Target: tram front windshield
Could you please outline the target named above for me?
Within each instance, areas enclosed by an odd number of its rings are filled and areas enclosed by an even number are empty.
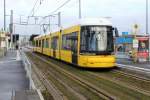
[[[113,32],[112,27],[102,26],[82,26],[81,29],[81,36],[80,34],[81,38],[80,36],[81,41],[80,48],[80,53],[85,53],[100,54],[111,54],[109,53],[113,52],[114,48],[113,50]]]

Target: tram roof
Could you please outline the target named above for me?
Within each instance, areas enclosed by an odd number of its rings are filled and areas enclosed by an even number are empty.
[[[81,26],[88,26],[93,25],[108,26],[112,26],[112,24],[109,20],[109,18],[104,17],[101,17],[97,18],[83,18],[75,21],[67,25],[65,25],[60,28],[60,27],[54,29],[50,32],[49,33],[40,35],[34,38],[38,38],[43,36],[48,35],[51,33],[53,33],[59,31],[61,29],[63,30],[64,29],[74,26],[78,25]]]
[[[94,25],[107,26],[112,26],[112,24],[109,19],[110,18],[101,17],[99,18],[83,18],[73,22],[67,25],[63,26],[63,29],[74,26],[78,25],[81,26],[87,26]]]
[[[80,23],[78,24],[82,26],[87,25],[105,25],[112,26],[112,24],[109,20],[108,18],[104,18],[100,17],[102,18],[88,18],[80,19],[78,23]]]

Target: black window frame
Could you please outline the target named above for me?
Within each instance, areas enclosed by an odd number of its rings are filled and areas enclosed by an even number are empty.
[[[86,26],[81,26],[80,35],[80,42],[79,47],[80,45],[80,51],[79,49],[80,54],[87,54],[91,53],[93,56],[93,54],[98,55],[102,55],[100,54],[106,55],[110,55],[113,51],[114,53],[114,45],[113,32],[113,27],[112,26],[108,26],[96,25],[91,25],[93,26],[106,27],[107,29],[107,36],[108,34],[107,38],[107,46],[109,46],[112,46],[110,47],[109,48],[112,48],[110,51],[108,48],[108,47],[107,47],[107,49],[104,51],[92,51],[82,50],[81,47],[82,43],[81,45],[82,40],[81,42],[82,36],[82,27],[88,27]],[[108,38],[109,36],[111,39],[112,40],[108,39]],[[108,29],[109,29],[109,30],[108,31]],[[110,44],[112,45],[109,45]]]

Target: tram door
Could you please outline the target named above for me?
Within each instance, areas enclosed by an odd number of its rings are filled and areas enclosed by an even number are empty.
[[[53,57],[57,58],[56,57],[56,52],[57,48],[58,44],[57,46],[58,42],[58,37],[54,37],[52,40],[52,45],[53,53]]]
[[[54,48],[53,51],[53,57],[57,58],[56,57],[56,48]]]
[[[43,54],[44,42],[44,38],[42,41],[42,52]]]
[[[78,51],[77,53],[78,49],[78,43],[77,32],[76,32],[72,34],[72,39],[71,40],[72,48],[71,46],[72,52],[72,63],[74,64],[78,64]]]

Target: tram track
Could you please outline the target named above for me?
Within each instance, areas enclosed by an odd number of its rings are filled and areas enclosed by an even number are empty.
[[[150,85],[149,83],[150,83],[150,79],[147,78],[146,77],[141,77],[142,76],[136,75],[136,74],[131,74],[131,73],[128,73],[123,70],[121,68],[113,69],[111,71],[108,71],[108,73],[107,72],[104,72],[105,75],[109,75],[110,74],[110,77],[115,76],[115,79],[120,78],[122,77],[122,80],[125,77],[131,78],[131,80],[134,80],[134,81],[136,80],[141,83],[140,84],[147,83],[148,86]],[[90,71],[88,73],[90,72],[90,75],[92,73],[94,76],[96,75],[97,77],[98,75],[95,74],[95,73],[97,73],[97,72],[93,72],[93,73]],[[99,73],[99,71],[98,71],[99,76],[101,76],[103,74],[103,72],[101,72]],[[146,89],[147,91],[150,91],[150,89],[149,88],[143,88]],[[53,60],[55,64],[57,64],[56,62],[58,62]],[[63,63],[60,63],[63,64],[64,66],[66,66],[66,64]],[[117,76],[116,75],[119,75],[120,77]],[[45,57],[45,56],[42,56],[42,57]],[[68,67],[71,67],[67,65]],[[105,74],[105,73],[107,73],[107,74]],[[51,61],[52,61],[52,60]],[[58,64],[59,65],[59,64]],[[101,74],[102,73],[102,74]],[[95,74],[95,75],[94,75]],[[105,77],[106,78],[106,77]],[[110,79],[109,79],[110,80]],[[149,85],[148,84],[149,84]],[[142,89],[141,90],[142,90]],[[144,91],[144,90],[143,91]]]
[[[52,96],[54,96],[51,98],[47,98],[49,99],[54,100],[67,100],[67,99],[63,94],[62,92],[57,89],[57,87],[55,87],[55,85],[51,82],[53,81],[48,80],[47,77],[47,73],[42,73],[37,67],[35,63],[30,60],[30,62],[32,65],[32,71],[35,75],[36,73],[36,75],[41,82],[43,84],[47,91],[45,92],[49,92],[49,95]],[[53,97],[54,97],[55,97],[54,99]]]
[[[36,74],[42,82],[48,91],[50,95],[51,93],[53,97],[53,99],[51,100],[55,99],[53,100],[70,100],[70,98],[66,95],[63,93],[61,92],[65,92],[69,94],[66,89],[66,91],[61,91],[60,87],[61,88],[70,88],[66,86],[59,78],[55,76],[56,74],[55,72],[54,75],[46,68],[46,69],[44,68],[45,64],[41,63],[44,65],[38,64],[40,63],[33,62],[32,65],[34,65],[34,69]],[[30,58],[32,56],[27,55],[29,56],[30,59],[37,61],[37,60],[36,58],[32,59],[34,58]],[[86,99],[84,99],[80,96],[81,97],[75,98],[77,99],[82,98],[84,100]],[[38,67],[43,67],[43,71],[41,68]],[[55,79],[55,80],[53,79],[54,77]],[[73,99],[75,100],[74,97]],[[45,99],[48,100],[50,99]]]
[[[49,62],[48,61],[44,59],[39,56],[32,54],[35,58],[36,57],[42,61],[48,64],[49,65],[50,65],[52,66],[48,68],[49,72],[48,70],[48,75],[52,76],[53,77],[60,83],[62,83],[62,85],[63,85],[67,88],[69,88],[69,85],[66,85],[66,84],[60,77],[61,76],[63,76],[64,73],[64,76],[70,78],[71,80],[72,81],[77,83],[79,88],[81,86],[83,87],[87,90],[91,92],[96,96],[98,97],[95,97],[95,100],[97,99],[98,100],[104,99],[105,100],[113,100],[116,98],[114,97],[108,93],[106,93],[97,87],[82,79],[66,71],[61,68],[60,67],[60,66],[54,64]],[[76,92],[74,92],[76,91],[72,89],[68,89],[72,91],[69,91],[74,93],[74,95],[75,95],[79,98],[77,99],[84,100],[88,100],[86,99],[91,100],[92,100],[92,95],[88,97],[86,96],[89,96],[85,94],[82,96],[81,94],[83,93],[79,94],[78,92],[80,91]],[[53,67],[56,67],[50,70],[51,67],[55,66]],[[54,72],[54,70],[57,70],[57,72]]]
[[[101,73],[88,71],[88,73],[100,79],[105,79],[117,84],[118,86],[120,85],[126,88],[133,89],[131,90],[138,91],[140,93],[150,96],[150,88],[148,88],[150,85],[150,79],[144,78],[139,76],[124,72],[122,70],[114,69],[113,70],[106,74],[107,73]]]
[[[112,87],[113,87],[118,89],[119,90],[111,90],[112,92],[109,91],[109,92],[112,96],[113,94],[115,98],[116,99],[119,99],[122,94],[123,96],[123,94],[128,92],[125,88],[130,88],[128,89],[129,91],[129,93],[125,95],[131,95],[122,99],[126,100],[124,99],[129,99],[129,98],[131,99],[132,95],[131,97],[132,92],[137,92],[137,91],[135,91],[140,89],[136,89],[136,87],[129,86],[129,87],[124,86],[124,85],[122,87],[122,83],[117,81],[115,83],[114,79],[112,82],[110,79],[108,75],[107,77],[105,76],[106,77],[102,76],[101,77],[99,76],[103,74],[100,73],[98,76],[97,72],[95,75],[90,74],[94,72],[90,72],[89,74],[89,71],[84,71],[82,70],[83,73],[74,71],[75,72],[71,71],[71,72],[75,77],[79,77],[82,78],[81,80],[83,81],[83,78],[85,82],[83,83],[85,86],[85,83],[90,82],[90,84],[95,85],[95,86],[93,87],[98,88],[102,91],[103,90],[107,90],[107,88],[110,89],[114,89]],[[68,65],[61,63],[60,64],[56,62],[58,61],[54,60],[51,60],[51,63],[54,64],[53,66],[57,67],[59,70],[60,66],[67,66],[68,66],[67,68],[70,68],[71,70],[70,65]],[[142,98],[143,98],[143,95],[147,95],[147,91],[145,92],[146,91],[142,92],[144,91],[141,92],[139,90],[136,96],[134,97],[134,96],[133,94],[133,98],[132,100],[136,99],[135,100],[141,96]],[[46,63],[50,63],[50,62],[49,62],[47,57],[41,56],[41,57]],[[62,68],[66,73],[68,73],[68,69],[66,69],[66,67],[65,68],[63,67],[60,69],[62,72]],[[122,92],[119,89],[122,88],[123,89],[123,93],[119,93],[119,91]],[[146,98],[145,100],[149,100],[147,98],[149,98],[149,96],[146,96]],[[72,75],[68,74],[66,74],[66,76],[70,76]],[[110,86],[110,83],[113,84],[112,86],[111,88]],[[120,96],[117,97],[116,95],[119,94]],[[92,78],[94,79],[88,79],[89,78],[87,77]],[[113,71],[113,73],[115,73],[117,72]],[[109,73],[108,71],[107,75]],[[112,73],[110,74],[111,76],[112,74]],[[119,85],[120,83],[121,85],[121,86]],[[139,96],[137,96],[137,95],[141,95]],[[114,98],[112,98],[110,99],[114,99]],[[126,85],[128,84],[125,84],[125,86]],[[93,78],[94,76],[95,78]],[[108,88],[107,86],[108,84]],[[119,86],[120,88],[118,88]],[[103,88],[104,87],[106,88]],[[131,90],[133,91],[130,91]],[[115,93],[112,93],[113,92]]]
[[[127,82],[123,80],[121,80],[118,76],[118,80],[116,76],[116,78],[113,78],[108,75],[103,75],[98,73],[88,72],[90,74],[98,78],[101,78],[106,79],[110,81],[119,85],[121,84],[122,86],[133,90],[137,91],[146,95],[150,96],[150,89],[148,88],[146,88],[141,85],[146,83],[149,84],[150,82],[150,80],[147,80],[146,78],[146,80],[140,77],[140,79],[138,76],[132,75],[129,74],[129,75],[126,73],[116,70],[117,71],[113,71],[113,73],[117,74],[121,74],[121,76],[128,77],[132,79],[128,80],[128,82]],[[137,82],[139,83],[137,84],[141,84],[140,86],[136,84],[135,85],[135,81],[133,85],[132,81],[133,83],[133,81],[130,80],[135,80]],[[113,76],[113,74],[110,75]],[[148,87],[150,85],[146,86]]]
[[[137,74],[131,74],[123,71],[119,68],[118,70],[114,69],[113,72],[116,73],[120,73],[122,75],[126,76],[140,80],[147,82],[150,82],[150,79],[136,75]]]

